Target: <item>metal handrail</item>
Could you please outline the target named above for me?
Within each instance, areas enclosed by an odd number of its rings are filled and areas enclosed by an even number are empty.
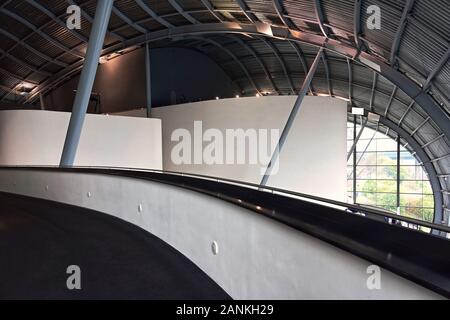
[[[371,208],[357,204],[351,204],[339,201],[297,192],[274,187],[266,186],[249,182],[240,181],[227,178],[217,177],[199,174],[173,171],[167,170],[121,167],[105,166],[74,166],[66,169],[104,169],[125,171],[148,172],[175,175],[185,177],[189,177],[213,181],[220,183],[234,184],[245,187],[249,187],[262,191],[266,190],[272,193],[276,192],[281,195],[289,195],[320,202],[330,205],[338,206],[347,209],[352,209],[357,212],[366,213],[389,218],[424,227],[445,232],[450,234],[450,227],[412,218],[407,217],[388,212],[380,209]],[[57,166],[52,166],[42,165],[34,166],[0,166],[0,169],[5,168],[22,168],[65,169]]]

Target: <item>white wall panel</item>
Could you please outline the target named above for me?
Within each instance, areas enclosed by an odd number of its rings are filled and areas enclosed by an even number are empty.
[[[128,167],[156,169],[162,169],[161,123],[160,119],[149,119],[125,117],[116,117],[88,114],[87,113],[74,165],[83,166],[105,166]],[[70,113],[35,110],[9,110],[0,112],[0,165],[58,165],[60,160],[69,121]]]
[[[279,172],[269,179],[268,185],[346,202],[347,179],[346,175],[347,153],[346,138],[347,116],[347,102],[338,99],[327,97],[312,97],[306,96],[304,100],[280,156]],[[175,164],[171,158],[172,148],[178,143],[170,140],[172,132],[179,128],[186,128],[193,134],[194,121],[199,120],[203,121],[203,131],[209,128],[217,128],[225,134],[225,129],[279,129],[281,133],[297,96],[270,96],[259,97],[224,99],[176,105],[153,109],[152,116],[162,119],[163,139],[163,166],[165,170],[187,172],[222,177],[255,183],[259,183],[262,177],[260,165],[237,165]],[[139,117],[145,115],[145,110],[135,110],[119,114]]]

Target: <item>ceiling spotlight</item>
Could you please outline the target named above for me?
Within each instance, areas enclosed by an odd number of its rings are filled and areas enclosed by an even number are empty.
[[[236,98],[239,98],[241,96],[237,95],[236,94]]]

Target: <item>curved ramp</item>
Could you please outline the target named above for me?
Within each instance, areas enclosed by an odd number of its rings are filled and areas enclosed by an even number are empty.
[[[189,260],[176,250],[161,240],[142,229],[120,219],[91,210],[50,201],[10,194],[0,193],[0,299],[227,299],[231,298],[215,282]],[[66,272],[69,265],[78,265],[81,270],[81,290],[69,290],[66,285],[67,278],[71,275]]]
[[[262,191],[260,187],[208,177],[197,177],[164,172],[103,168],[75,168],[69,169],[26,167],[2,167],[0,171],[0,191],[56,201],[94,210],[118,217],[144,229],[174,248],[201,269],[233,298],[240,299],[437,299],[450,296],[450,261],[449,257],[450,241],[442,236],[450,234],[450,227],[427,225],[442,234],[431,234],[389,223],[389,219],[401,219],[397,215],[324,199],[308,199],[307,195],[292,195],[275,189]],[[378,268],[381,281],[378,288],[367,285],[374,266]],[[401,217],[410,223],[425,226],[428,224]],[[94,238],[96,231],[103,238],[103,231],[89,229]],[[218,252],[212,252],[211,245],[217,243]],[[9,249],[12,255],[23,248]],[[134,244],[128,244],[122,249],[135,248]],[[131,238],[135,239],[134,230],[129,229]],[[216,296],[204,293],[207,299]],[[65,264],[76,264],[68,260]],[[62,216],[59,221],[67,221]]]

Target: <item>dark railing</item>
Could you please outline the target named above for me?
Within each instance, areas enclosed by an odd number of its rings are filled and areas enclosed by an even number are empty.
[[[323,205],[330,205],[337,206],[348,212],[373,215],[398,221],[402,221],[410,225],[419,226],[445,233],[450,236],[450,226],[443,225],[399,215],[383,209],[359,204],[353,204],[325,198],[270,186],[263,186],[258,184],[219,177],[190,173],[152,169],[131,168],[102,166],[78,166],[71,168],[76,169],[120,170],[124,173],[128,171],[137,172],[148,172],[186,177],[191,177],[211,181],[230,184],[255,189],[261,191],[294,197],[320,202]],[[58,166],[0,166],[0,168],[39,168],[60,169]]]

